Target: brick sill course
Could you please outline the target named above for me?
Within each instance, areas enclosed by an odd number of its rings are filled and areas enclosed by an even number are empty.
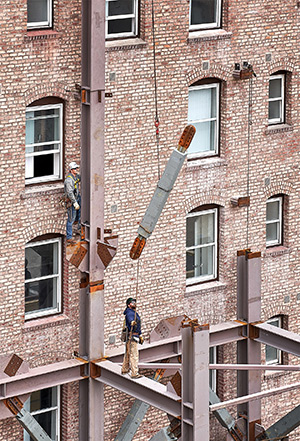
[[[266,249],[267,250],[263,253],[263,257],[267,257],[265,258],[271,257],[275,257],[283,255],[288,254],[290,253],[290,249],[286,247],[282,246],[277,246]]]
[[[266,135],[277,134],[277,133],[288,132],[293,131],[293,126],[292,126],[288,124],[277,124],[279,125],[274,125],[268,126],[268,127],[265,132]]]
[[[49,29],[46,29],[42,30],[27,30],[27,34],[24,36],[24,40],[27,41],[39,40],[52,39],[58,38],[61,35],[57,32]]]
[[[222,282],[218,281],[214,281],[210,282],[206,282],[201,284],[186,286],[186,291],[185,296],[188,297],[196,295],[200,295],[205,293],[205,294],[217,291],[223,290],[226,288],[226,284]]]
[[[44,196],[46,192],[48,194],[46,195],[57,193],[63,193],[64,189],[64,185],[62,181],[58,183],[54,184],[44,184],[25,188],[25,190],[20,194],[20,198],[23,199],[27,199],[33,197],[40,196]]]
[[[129,50],[131,49],[142,48],[146,46],[147,44],[145,41],[139,38],[127,38],[129,39],[117,40],[110,40],[105,42],[105,50],[108,51],[120,50],[125,49]]]
[[[212,157],[208,158],[201,158],[193,160],[188,160],[187,163],[187,168],[186,166],[187,171],[192,170],[196,168],[211,168],[216,167],[227,166],[227,163],[225,159],[218,157]]]
[[[191,32],[189,32],[188,41],[190,43],[200,41],[220,40],[229,39],[232,37],[232,32],[228,32],[223,29],[214,29],[212,30],[206,30]]]
[[[55,316],[51,316],[33,319],[26,321],[22,328],[22,332],[24,333],[46,329],[50,327],[60,326],[65,325],[70,323],[70,319],[67,316],[63,315],[57,315]]]

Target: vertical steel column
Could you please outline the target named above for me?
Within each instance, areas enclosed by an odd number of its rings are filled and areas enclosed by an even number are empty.
[[[209,441],[209,325],[200,325],[194,320],[189,322],[184,322],[182,326],[182,410],[181,414],[182,420],[182,427],[181,436],[184,441]]]
[[[238,319],[248,322],[248,339],[237,343],[237,362],[240,364],[261,364],[261,349],[260,344],[252,339],[253,328],[250,323],[260,321],[261,317],[261,258],[260,253],[252,253],[248,250],[243,250],[238,252],[237,262],[238,284],[237,308],[238,312]],[[261,375],[260,371],[250,370],[252,371],[238,371],[237,376],[237,395],[241,396],[261,391]],[[238,406],[238,413],[247,416],[247,433],[248,441],[254,441],[255,437],[255,423],[260,424],[261,418],[261,401],[257,400]]]
[[[81,218],[88,249],[85,269],[81,276],[80,302],[81,306],[80,329],[80,354],[90,360],[101,358],[104,353],[104,302],[103,279],[104,275],[103,266],[97,253],[97,240],[103,240],[104,234],[104,105],[105,73],[105,0],[82,0],[82,89],[81,94],[82,100],[81,155],[82,190],[82,203]],[[80,382],[80,441],[104,441],[103,402],[103,385],[91,378]]]

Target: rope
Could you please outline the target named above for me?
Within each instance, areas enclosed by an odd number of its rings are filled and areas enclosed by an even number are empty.
[[[160,162],[159,141],[159,127],[160,121],[159,123],[158,108],[157,87],[156,66],[156,60],[155,39],[155,28],[154,7],[154,0],[152,0],[152,24],[153,46],[153,59],[154,77],[154,81],[155,103],[155,118],[156,138],[157,151],[158,173],[158,178],[159,180],[161,175],[160,170]]]
[[[252,115],[252,106],[253,80],[252,75],[249,81],[249,90],[248,95],[249,93],[248,102],[248,129],[247,150],[247,197],[251,196],[250,195],[250,143],[251,137]],[[250,203],[247,207],[247,235],[246,233],[247,241],[247,245],[246,247],[248,250],[249,246],[249,213]]]

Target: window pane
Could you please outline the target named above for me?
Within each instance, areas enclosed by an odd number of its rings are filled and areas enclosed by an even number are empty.
[[[53,278],[31,282],[27,282],[25,285],[25,313],[42,310],[49,308],[55,308],[57,305],[57,277]]]
[[[190,121],[197,121],[205,119],[216,118],[216,86],[211,88],[197,89],[189,91],[188,119]]]
[[[279,219],[280,207],[280,202],[278,201],[273,201],[271,202],[267,202],[267,221],[273,220],[277,220]]]
[[[60,137],[60,111],[59,107],[54,109],[51,109],[35,111],[30,111],[26,112],[26,145],[34,143],[41,143],[55,141],[59,141]]]
[[[217,19],[216,16],[217,0],[192,0],[191,5],[191,25],[203,24],[210,23],[215,23]]]
[[[266,357],[266,363],[275,362],[278,360],[278,352],[276,348],[266,345],[265,349]]]
[[[27,272],[27,279],[34,279],[39,277],[46,276],[58,273],[58,261],[57,257],[58,251],[58,242],[41,245],[28,247],[25,251],[25,264],[27,262],[26,268]]]
[[[48,15],[47,4],[48,0],[27,0],[27,21],[30,23],[47,22],[48,20]]]
[[[133,14],[134,12],[134,0],[118,0],[116,1],[112,1],[108,2],[108,15],[111,16],[120,15]]]
[[[269,98],[280,98],[282,93],[282,88],[281,90],[282,84],[282,79],[279,78],[277,79],[270,80],[269,85]]]
[[[269,103],[269,117],[268,115],[269,120],[276,119],[281,119],[282,109],[282,101],[272,101],[270,102]]]
[[[216,149],[216,121],[209,121],[211,122],[196,123],[192,124],[196,127],[196,132],[188,150],[189,154],[200,152],[214,152]]]
[[[274,223],[267,224],[266,229],[266,241],[269,242],[274,241],[279,242],[279,224],[278,222],[274,222]]]
[[[57,406],[57,389],[58,388],[54,387],[53,388],[49,388],[33,392],[31,395],[30,400],[30,412],[32,412]]]
[[[34,417],[46,432],[52,440],[57,440],[58,432],[57,434],[58,414],[58,387],[53,387],[38,391],[32,393],[30,397],[25,404],[24,407],[31,412]],[[33,440],[25,431],[24,433],[24,441]]]
[[[209,276],[214,275],[214,244],[213,246],[209,246],[202,248],[198,248],[191,250],[187,251],[187,265],[186,269],[187,273],[187,278],[205,276]]]
[[[187,247],[213,243],[215,239],[215,232],[214,213],[211,213],[187,218]]]
[[[117,20],[113,20],[108,22],[108,34],[130,33],[133,32],[132,25],[132,20],[133,19],[121,19]]]

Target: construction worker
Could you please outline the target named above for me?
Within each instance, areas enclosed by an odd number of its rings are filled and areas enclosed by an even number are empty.
[[[139,316],[136,310],[136,299],[128,298],[126,302],[126,308],[124,312],[125,318],[125,322],[127,329],[127,333],[126,346],[122,368],[121,373],[124,374],[128,373],[131,368],[131,378],[140,378],[141,376],[138,371],[138,363],[139,359],[138,350],[138,343],[143,344],[143,338],[141,334],[141,321]]]
[[[73,238],[72,240],[73,226],[74,222],[77,222],[77,230],[78,234],[81,234],[81,220],[80,216],[81,208],[81,199],[79,187],[79,183],[81,179],[79,172],[79,165],[75,162],[71,162],[69,165],[69,173],[64,182],[64,187],[65,195],[67,199],[67,209],[68,215],[66,227],[66,231],[67,243],[70,244],[74,243]]]

